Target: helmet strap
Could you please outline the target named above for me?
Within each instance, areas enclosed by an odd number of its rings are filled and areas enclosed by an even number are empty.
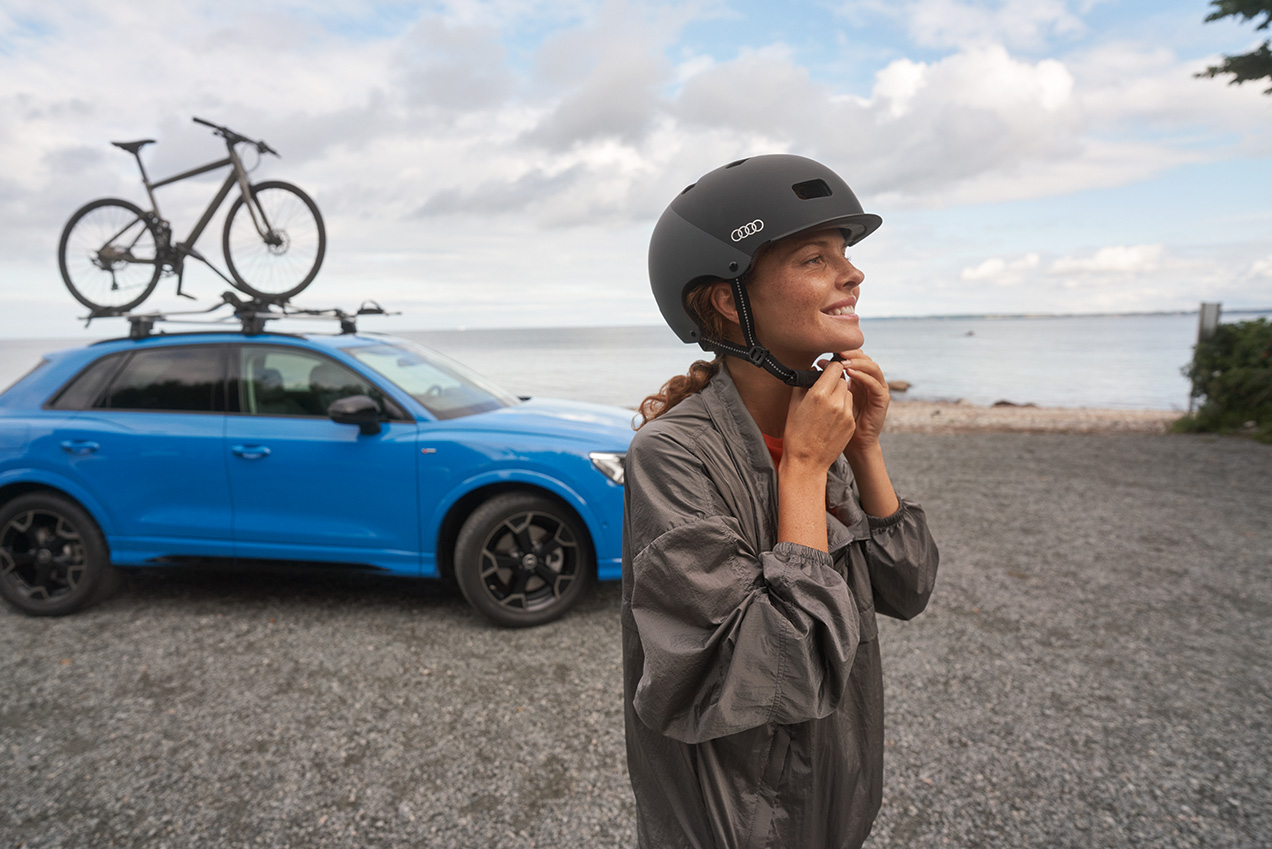
[[[741,329],[746,346],[740,346],[725,340],[705,339],[712,347],[721,352],[747,361],[764,369],[787,385],[806,388],[812,386],[820,375],[817,369],[800,370],[790,369],[772,356],[768,349],[759,343],[755,329],[754,320],[745,284],[740,276],[730,281]]]

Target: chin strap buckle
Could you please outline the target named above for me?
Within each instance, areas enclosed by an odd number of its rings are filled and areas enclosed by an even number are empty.
[[[745,353],[746,358],[754,365],[762,367],[765,360],[769,355],[769,351],[763,346],[757,344],[751,346]]]

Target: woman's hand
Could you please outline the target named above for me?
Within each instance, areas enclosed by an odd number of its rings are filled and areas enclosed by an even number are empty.
[[[806,468],[824,472],[831,466],[854,437],[857,424],[854,414],[854,397],[843,377],[844,369],[839,363],[829,363],[813,386],[807,389],[793,389],[783,436],[783,466],[788,461]]]
[[[783,436],[783,451],[778,473],[778,540],[792,542],[823,551],[828,551],[825,504],[828,471],[852,439],[856,426],[853,410],[853,397],[844,378],[844,368],[837,363],[830,363],[811,388],[792,390]]]
[[[840,353],[842,364],[850,379],[849,388],[852,396],[856,422],[855,432],[846,450],[850,452],[860,452],[868,450],[877,445],[883,429],[890,400],[890,394],[886,380],[879,365],[859,349]]]
[[[874,361],[859,350],[841,352],[844,368],[850,379],[850,389],[856,412],[855,432],[843,452],[853,472],[862,506],[869,515],[883,518],[892,515],[900,506],[888,476],[879,439],[883,429],[890,398],[888,386],[880,368]]]

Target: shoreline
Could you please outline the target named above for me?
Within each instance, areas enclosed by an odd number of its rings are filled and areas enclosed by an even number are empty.
[[[1048,432],[1084,433],[1166,433],[1173,422],[1186,414],[1182,411],[1096,408],[1071,408],[1024,406],[983,406],[961,401],[918,401],[900,400],[894,397],[888,411],[886,432],[904,433],[995,432],[1041,433]]]

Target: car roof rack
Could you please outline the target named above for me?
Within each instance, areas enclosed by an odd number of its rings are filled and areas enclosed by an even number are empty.
[[[339,322],[341,335],[357,333],[356,318],[365,315],[395,315],[400,313],[387,311],[374,301],[367,300],[352,314],[338,308],[316,309],[300,308],[290,304],[263,300],[243,300],[231,291],[225,291],[220,302],[206,309],[183,311],[158,311],[146,313],[118,312],[106,310],[96,310],[86,318],[86,327],[94,318],[117,317],[126,319],[130,325],[129,338],[140,339],[155,335],[155,325],[159,323],[211,325],[240,322],[242,331],[246,335],[264,334],[267,321],[282,319],[334,320]],[[227,306],[232,308],[232,314],[212,317],[211,314]],[[191,316],[210,316],[205,318],[187,318]]]

